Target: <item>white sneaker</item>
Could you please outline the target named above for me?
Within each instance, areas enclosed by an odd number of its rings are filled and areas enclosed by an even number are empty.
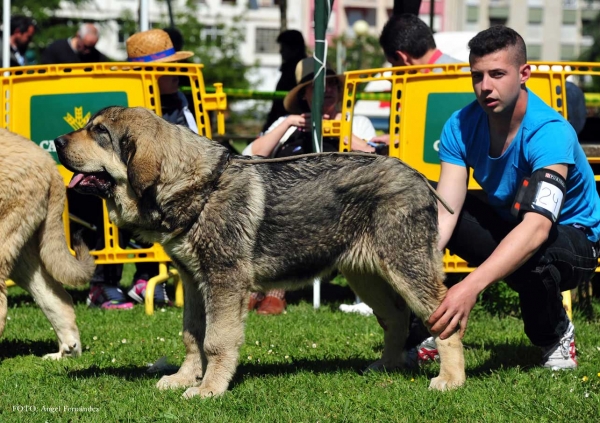
[[[369,316],[373,315],[373,309],[363,302],[351,305],[347,304],[343,304],[338,307],[342,312],[351,313],[357,313],[364,316]]]
[[[406,352],[405,366],[409,368],[414,368],[418,365],[422,365],[431,362],[439,360],[439,355],[435,341],[433,337],[429,337],[423,341],[417,346],[412,348]]]
[[[576,355],[576,350],[573,324],[570,322],[567,330],[561,339],[553,346],[542,348],[543,355],[542,362],[543,367],[552,369],[553,371],[571,369],[575,369],[578,365]]]

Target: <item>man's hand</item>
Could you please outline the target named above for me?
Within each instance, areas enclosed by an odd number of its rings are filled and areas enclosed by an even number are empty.
[[[441,333],[439,338],[445,339],[454,333],[458,326],[460,326],[460,337],[462,338],[466,330],[470,313],[476,302],[479,292],[468,283],[466,279],[450,288],[447,293],[446,296],[438,308],[427,321],[433,333]]]
[[[388,134],[382,134],[384,135],[379,135],[372,138],[370,141],[374,143],[377,143],[389,145],[390,137],[390,135]]]

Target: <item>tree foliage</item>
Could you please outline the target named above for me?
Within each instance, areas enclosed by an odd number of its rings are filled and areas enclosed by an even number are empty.
[[[332,65],[336,64],[338,50],[342,47],[342,66],[344,71],[379,68],[386,62],[385,58],[377,37],[370,35],[362,35],[355,38],[344,35],[335,38],[329,43],[328,50],[328,62]],[[335,69],[339,72],[341,70]]]
[[[23,15],[31,17],[36,21],[37,30],[35,36],[29,46],[30,50],[34,51],[37,58],[39,58],[44,48],[53,41],[57,39],[70,37],[75,33],[80,21],[60,19],[56,17],[55,11],[65,7],[76,8],[90,2],[91,0],[13,0],[11,3],[11,15]]]

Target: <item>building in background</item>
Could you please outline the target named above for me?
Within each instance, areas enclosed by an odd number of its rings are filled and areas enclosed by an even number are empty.
[[[584,24],[592,20],[600,11],[600,0],[433,0],[433,15],[431,15],[430,0],[422,0],[420,16],[428,25],[432,19],[434,32],[456,31],[461,32],[476,32],[498,23],[509,25],[525,37],[530,60],[558,61],[576,59],[583,50],[591,45],[593,39],[584,32]],[[279,77],[280,58],[276,41],[280,28],[279,0],[197,0],[199,21],[206,25],[204,37],[213,37],[218,35],[214,26],[217,21],[232,22],[236,16],[245,15],[244,23],[246,34],[240,50],[245,63],[260,63],[260,68],[256,76],[256,90],[272,90],[273,84]],[[135,16],[138,10],[138,0],[92,0],[76,8],[69,6],[54,12],[57,20],[67,23],[75,19],[83,19],[97,22],[101,29],[101,36],[97,48],[116,60],[126,58],[124,40],[130,35],[123,32],[119,21],[127,9]],[[366,21],[371,34],[378,35],[393,10],[393,0],[335,0],[327,34],[329,40],[341,34],[354,35],[353,28],[356,21]],[[310,48],[314,48],[313,21],[314,0],[288,1],[287,26],[302,32]],[[164,26],[168,21],[168,7],[165,1],[150,0],[149,5],[149,16],[151,25]],[[184,10],[186,0],[171,0],[175,12]]]
[[[446,5],[444,18],[448,30],[480,31],[494,24],[504,24],[513,28],[523,36],[527,45],[529,60],[558,61],[569,61],[576,60],[585,49],[592,45],[592,37],[583,31],[585,24],[591,22],[600,11],[600,0],[446,0]]]

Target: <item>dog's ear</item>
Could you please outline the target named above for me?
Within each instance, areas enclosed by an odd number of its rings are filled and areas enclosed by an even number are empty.
[[[127,169],[128,181],[138,198],[142,198],[145,192],[150,188],[155,185],[158,180],[160,173],[160,163],[158,159],[156,150],[152,144],[152,140],[141,139],[129,142],[127,158]]]

